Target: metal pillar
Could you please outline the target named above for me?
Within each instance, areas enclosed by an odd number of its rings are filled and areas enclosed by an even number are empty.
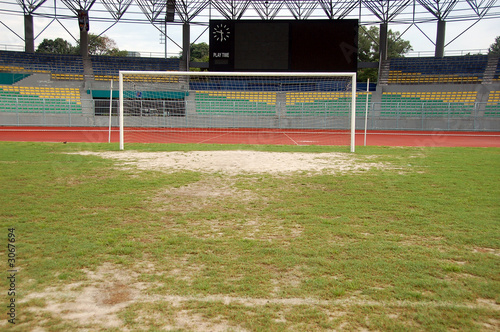
[[[446,22],[443,20],[439,19],[438,21],[437,28],[437,32],[435,48],[435,57],[443,57],[444,55],[445,41],[445,34]]]
[[[25,45],[25,52],[30,53],[34,53],[35,50],[34,45],[34,39],[33,20],[33,16],[31,15],[25,15],[24,18],[25,38],[24,37]]]
[[[183,41],[182,45],[183,49],[182,53],[181,70],[185,70],[188,71],[190,67],[189,65],[190,55],[190,26],[189,22],[184,22],[183,25]]]
[[[164,38],[164,51],[165,55],[164,56],[166,60],[168,57],[168,47],[167,43],[168,39],[167,30],[168,23],[169,22],[165,21]]]
[[[379,47],[379,56],[380,64],[383,60],[387,60],[388,54],[388,23],[381,23],[380,26]]]
[[[89,23],[88,10],[80,10],[76,13],[78,13],[78,21],[80,33],[80,53],[83,58],[86,59],[89,57],[88,49],[88,45],[89,41],[88,39]]]
[[[89,57],[88,48],[89,41],[88,40],[88,32],[85,30],[81,31],[80,32],[80,54],[83,58],[87,58]]]

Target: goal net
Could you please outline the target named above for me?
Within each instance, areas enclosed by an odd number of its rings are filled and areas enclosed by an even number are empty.
[[[346,145],[353,153],[355,144],[356,73],[322,73],[182,72],[120,71],[119,78],[120,149],[124,149],[125,142],[186,143],[285,144],[310,145]]]

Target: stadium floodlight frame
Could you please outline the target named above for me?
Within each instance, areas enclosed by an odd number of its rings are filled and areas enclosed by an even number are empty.
[[[356,72],[335,72],[331,73],[327,72],[203,72],[181,71],[119,71],[119,149],[124,151],[124,115],[123,76],[128,74],[135,75],[152,75],[156,76],[161,75],[194,76],[198,76],[202,75],[215,77],[219,76],[250,77],[270,77],[274,76],[289,77],[351,77],[351,98],[350,121],[350,152],[355,152],[355,130],[356,126],[355,122],[356,114],[356,82],[357,76]]]

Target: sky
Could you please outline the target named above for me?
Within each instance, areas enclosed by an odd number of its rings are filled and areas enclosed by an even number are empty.
[[[145,20],[145,16],[135,4],[129,8],[125,14],[124,19],[115,24],[111,20],[111,16],[98,0],[90,10],[90,32],[99,35],[103,34],[114,40],[118,49],[138,52],[143,56],[153,56],[162,57],[165,53],[165,44],[160,42],[162,35],[158,29]],[[500,36],[500,3],[490,11],[497,18],[471,19],[475,13],[468,7],[464,7],[465,2],[459,4],[447,20],[446,27],[446,44],[451,43],[445,48],[446,55],[456,55],[469,52],[476,53],[480,51],[485,52],[494,41],[496,36]],[[54,1],[46,3],[34,13],[39,14],[45,14],[49,17],[34,16],[35,34],[35,48],[44,38],[53,39],[60,37],[69,41],[72,45],[76,45],[75,38],[79,37],[78,24],[76,18],[65,18],[70,12],[59,0],[55,0],[58,4],[54,11]],[[403,33],[402,38],[410,41],[414,51],[408,55],[432,56],[435,48],[432,41],[435,40],[437,25],[436,20],[422,8],[417,16],[420,19],[429,21],[416,24],[410,24],[412,15],[411,11],[403,12],[395,18],[395,22],[389,24],[390,29]],[[20,7],[15,0],[0,0],[0,49],[17,50],[22,50],[24,43],[22,39],[24,35],[24,22]],[[191,42],[208,42],[208,33],[206,29],[210,13],[212,18],[221,18],[213,8],[209,13],[208,9],[196,17],[197,24],[191,24]],[[180,24],[169,24],[167,28],[167,34],[172,39],[167,42],[167,56],[175,56],[179,54],[182,37],[182,28]],[[376,20],[370,13],[362,13],[360,24],[369,26]],[[327,18],[321,10],[317,10],[310,19],[323,19]],[[257,14],[249,10],[242,19],[257,19]],[[279,18],[291,18],[289,11],[282,9]],[[359,11],[355,10],[351,18],[359,18]],[[125,20],[140,20],[144,23],[130,23]],[[460,16],[469,17],[468,19],[459,19]],[[58,19],[54,19],[54,13],[58,14]],[[107,18],[106,23],[101,19]],[[405,21],[400,24],[396,21]]]

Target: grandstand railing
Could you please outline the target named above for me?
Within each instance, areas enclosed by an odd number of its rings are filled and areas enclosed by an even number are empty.
[[[396,103],[392,102],[370,102],[368,104],[368,112],[372,115],[392,117],[394,116],[407,117],[456,117],[458,116],[467,117],[476,115],[481,116],[496,116],[500,117],[500,103],[482,102],[467,103],[466,105],[458,105],[452,102],[441,102],[437,103],[429,102],[416,102],[412,104],[407,102]],[[0,99],[0,103],[4,104],[0,110],[0,114],[11,113],[62,113],[90,113],[88,112],[83,112],[81,104],[92,105],[92,113],[99,115],[107,115],[109,112],[109,100],[97,99],[69,99],[58,102],[57,107],[54,107],[53,99],[49,98],[37,98],[37,104],[33,104],[32,97],[5,97]],[[333,109],[328,101],[323,104],[315,100],[314,107],[306,106],[290,108],[290,105],[277,103],[275,108],[280,109],[287,110],[286,115],[291,116],[295,114],[308,115],[313,115],[318,112],[321,113]],[[218,103],[214,101],[210,108],[215,111],[211,113],[216,114],[231,112],[242,113],[236,106],[222,109],[217,112]],[[357,115],[365,112],[365,101],[357,103],[356,109]],[[115,114],[117,107],[117,100],[114,99],[112,109]],[[349,112],[339,112],[335,114],[349,116]],[[351,105],[348,101],[341,104],[347,107]],[[162,103],[171,103],[173,100],[167,100]],[[208,113],[202,109],[197,113]],[[4,106],[9,102],[9,107]],[[253,112],[250,108],[246,111]],[[274,115],[280,112],[273,112]],[[233,102],[235,106],[237,102]]]
[[[489,53],[489,49],[469,49],[465,50],[445,50],[444,52],[444,56],[463,56],[472,54],[475,55],[486,55]],[[404,54],[405,57],[431,57],[435,56],[435,50],[430,50],[428,51],[410,51]]]
[[[141,57],[152,58],[168,58],[179,56],[178,52],[167,53],[167,57],[165,57],[165,51],[143,51],[145,50],[136,51],[132,50],[131,53],[140,54]],[[489,49],[464,49],[460,50],[444,50],[444,56],[458,56],[472,54],[488,54]],[[409,57],[429,57],[435,55],[435,50],[417,50],[413,51],[410,51],[404,54],[404,56]],[[25,52],[25,46],[20,44],[19,45],[9,44],[0,44],[0,50],[8,51]]]
[[[421,102],[412,106],[407,103],[400,105],[369,101],[368,106],[368,129],[375,130],[496,130],[500,127],[500,103],[482,103],[477,102],[458,108],[456,103],[442,103],[437,104]],[[82,104],[86,105],[84,109],[74,109],[75,103],[69,100],[66,106],[56,110],[51,106],[27,109],[23,105],[22,97],[17,97],[19,107],[0,108],[0,125],[25,126],[107,126],[109,119],[109,102],[97,99],[80,100]],[[164,109],[158,108],[153,112],[146,109],[134,115],[145,119],[157,116],[164,118],[165,126],[174,126],[176,119],[190,118],[219,119],[223,116],[230,116],[236,119],[240,116],[271,117],[278,119],[304,119],[304,124],[313,118],[323,118],[330,117],[345,119],[349,117],[348,112],[324,111],[319,107],[317,101],[314,109],[306,107],[302,109],[295,109],[291,112],[262,112],[254,110],[227,112],[216,112],[212,114],[204,112],[187,113],[180,111],[183,106],[187,109],[191,107],[186,100],[186,105],[170,105]],[[356,116],[362,120],[365,115],[365,102],[357,104]],[[118,126],[117,105],[114,101],[112,109],[112,126]],[[362,129],[364,121],[358,121],[358,129]],[[286,105],[277,104],[277,108],[286,109]],[[46,102],[50,105],[49,97]],[[173,107],[178,111],[172,112]]]

